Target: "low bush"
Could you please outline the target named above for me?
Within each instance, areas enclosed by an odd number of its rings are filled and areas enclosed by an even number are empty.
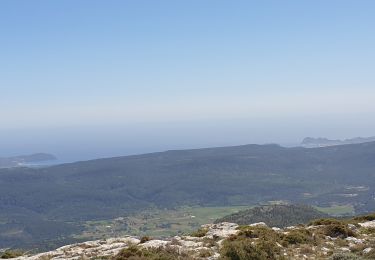
[[[375,220],[375,213],[372,214],[364,215],[356,217],[354,217],[354,220],[357,221],[371,221]]]
[[[338,237],[335,241],[337,246],[344,247],[345,247],[349,246],[349,242],[347,240],[339,238]]]
[[[238,234],[238,236],[242,237],[251,238],[261,238],[269,240],[278,240],[280,237],[280,235],[270,228],[265,226],[242,226],[239,228],[240,232]]]
[[[270,241],[265,240],[261,239],[255,243],[252,243],[250,239],[242,239],[244,238],[232,241],[228,240],[224,242],[222,247],[220,251],[220,260],[257,260],[276,259],[280,259],[277,254],[281,251],[275,244]]]
[[[360,260],[363,259],[359,257],[354,254],[350,253],[337,253],[332,255],[331,260]]]
[[[116,255],[113,259],[116,260],[123,260],[137,257],[141,257],[143,254],[142,249],[137,246],[133,245],[132,245],[127,248],[120,251],[120,253]]]
[[[335,224],[339,224],[343,223],[339,220],[331,218],[322,218],[324,219],[319,219],[311,221],[308,225],[310,226],[327,225]]]
[[[297,229],[291,231],[283,237],[282,242],[282,243],[284,246],[288,246],[290,244],[310,244],[314,242],[314,240],[310,231],[305,229]]]
[[[215,239],[207,238],[203,238],[203,245],[207,247],[211,247],[216,246],[216,241]]]
[[[300,253],[303,254],[313,254],[314,252],[314,251],[311,246],[307,245],[301,245],[300,249]]]
[[[181,246],[182,245],[180,241],[181,240],[175,239],[177,238],[172,238],[170,244],[173,245]]]
[[[230,236],[224,243],[220,251],[221,260],[245,260],[252,259],[256,260],[271,259],[280,259],[280,248],[276,245],[282,236],[270,228],[263,226],[242,226],[238,228],[240,230],[238,234]]]
[[[360,231],[363,235],[364,234],[370,235],[375,234],[375,228],[373,227],[368,227],[366,228],[361,228]]]
[[[338,224],[332,224],[325,226],[323,231],[326,236],[342,238],[345,238],[349,236],[355,236],[355,233],[344,224],[340,223]]]
[[[124,249],[118,254],[111,259],[114,260],[192,260],[192,258],[186,254],[181,254],[175,249],[171,247],[159,248],[151,248],[147,249],[138,247],[139,246],[132,245],[125,249]]]
[[[375,249],[373,249],[368,252],[369,253],[364,254],[365,258],[368,259],[375,259]]]
[[[152,239],[148,236],[143,236],[142,238],[141,236],[140,243],[142,244],[146,242],[151,240]]]
[[[203,249],[199,251],[199,257],[206,258],[212,256],[212,252],[210,250],[206,249]]]
[[[0,253],[0,258],[3,259],[9,259],[18,257],[23,255],[23,252],[22,252],[18,250],[8,250],[2,253]]]
[[[196,231],[190,234],[190,236],[197,237],[203,237],[207,234],[208,230],[207,228],[201,228]]]

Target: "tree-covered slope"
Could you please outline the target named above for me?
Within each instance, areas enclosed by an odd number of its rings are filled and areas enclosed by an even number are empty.
[[[285,148],[275,145],[249,145],[230,147],[174,151],[87,161],[39,169],[17,168],[0,170],[0,230],[0,243],[15,233],[30,237],[34,236],[29,232],[36,222],[29,223],[22,212],[31,212],[34,220],[76,223],[80,221],[111,218],[150,207],[170,208],[186,205],[220,206],[231,205],[251,205],[273,200],[285,200],[293,202],[318,205],[343,204],[353,204],[358,212],[362,212],[375,209],[373,197],[375,185],[375,143],[365,143],[312,149],[298,148]],[[18,228],[6,229],[13,224]],[[23,219],[14,223],[16,219]]]
[[[304,205],[264,205],[266,206],[255,207],[251,209],[245,210],[226,216],[215,221],[217,223],[223,222],[227,222],[236,223],[242,225],[248,225],[253,223],[262,222],[266,224],[271,227],[281,227],[279,228],[301,224],[305,224],[311,221],[311,220],[328,217],[328,215],[317,210],[310,206]]]

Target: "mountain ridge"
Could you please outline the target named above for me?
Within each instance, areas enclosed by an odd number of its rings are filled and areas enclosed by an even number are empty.
[[[338,139],[333,140],[331,139],[319,137],[320,138],[307,137],[301,142],[301,146],[307,148],[327,147],[328,146],[346,145],[353,144],[358,144],[370,142],[374,142],[375,141],[375,137],[358,137],[347,139],[342,140]]]
[[[375,169],[375,142],[308,149],[299,147],[287,148],[276,145],[252,145],[172,151],[87,161],[60,165],[37,169],[22,168],[0,169],[0,181],[2,188],[0,192],[0,247],[16,244],[28,243],[31,237],[33,241],[58,238],[62,229],[67,231],[65,238],[75,232],[81,232],[86,221],[112,219],[153,207],[163,209],[184,206],[249,206],[277,200],[328,207],[332,205],[350,205],[358,213],[371,211],[375,209],[373,197],[375,190],[375,179],[373,173]],[[10,230],[17,230],[17,237],[11,235]],[[49,232],[44,232],[44,226],[50,227]]]

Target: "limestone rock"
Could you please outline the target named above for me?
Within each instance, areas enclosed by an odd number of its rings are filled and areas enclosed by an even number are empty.
[[[361,223],[358,224],[362,227],[369,228],[374,228],[375,226],[375,220],[371,221],[369,221]]]

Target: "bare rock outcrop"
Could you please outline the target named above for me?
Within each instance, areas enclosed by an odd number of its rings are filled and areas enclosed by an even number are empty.
[[[113,256],[117,254],[122,250],[127,248],[132,245],[137,245],[144,248],[172,247],[176,249],[180,252],[184,252],[197,257],[203,252],[209,252],[209,256],[205,257],[205,259],[211,260],[219,258],[218,257],[219,244],[215,242],[227,238],[232,235],[238,233],[238,225],[233,223],[224,223],[203,225],[202,228],[208,231],[203,237],[181,236],[176,236],[170,239],[152,239],[143,243],[142,244],[139,238],[130,236],[121,238],[113,238],[102,240],[91,241],[64,246],[52,251],[30,256],[23,256],[14,259],[21,260],[75,260],[82,259],[101,258]]]

